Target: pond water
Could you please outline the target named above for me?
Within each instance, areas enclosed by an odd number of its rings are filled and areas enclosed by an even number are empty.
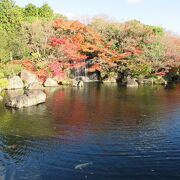
[[[84,179],[112,180],[117,179],[139,180],[150,179],[180,179],[180,85],[170,87],[166,88],[162,87],[146,87],[135,89],[128,89],[116,86],[112,86],[96,84],[89,84],[81,89],[67,87],[58,89],[51,89],[47,90],[48,98],[46,103],[38,106],[17,110],[12,110],[6,109],[2,103],[0,103],[0,179],[9,180],[30,179],[34,180],[67,179],[69,180]]]

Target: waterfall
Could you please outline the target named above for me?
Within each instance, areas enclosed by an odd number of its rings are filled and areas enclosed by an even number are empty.
[[[84,82],[89,82],[88,71],[87,65],[86,63],[84,70],[84,76],[85,74],[84,78]]]
[[[78,80],[80,80],[80,68],[77,68],[75,71],[75,78]]]

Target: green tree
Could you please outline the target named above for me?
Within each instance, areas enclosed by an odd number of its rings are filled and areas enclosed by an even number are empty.
[[[48,18],[53,18],[54,14],[53,10],[52,9],[49,5],[45,3],[45,4],[40,7],[39,10],[39,17]]]
[[[19,31],[21,27],[21,24],[23,20],[23,9],[18,6],[16,6],[14,1],[12,0],[0,0],[0,25],[6,32],[10,32]]]
[[[18,58],[18,59],[23,57],[24,48],[26,45],[22,42],[24,42],[22,38],[22,31],[23,13],[23,9],[16,5],[14,1],[10,0],[0,0],[0,35],[1,39],[0,50],[0,62],[6,62],[11,60],[14,58]]]
[[[38,17],[39,8],[33,4],[31,3],[29,4],[25,7],[24,12],[25,17]]]

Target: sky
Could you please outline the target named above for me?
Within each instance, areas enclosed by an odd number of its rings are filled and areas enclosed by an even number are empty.
[[[82,17],[105,16],[109,17],[114,20],[123,21],[135,19],[140,21],[146,24],[153,25],[159,25],[163,27],[168,31],[171,31],[180,35],[180,0],[16,0],[17,4],[23,7],[29,3],[32,3],[40,7],[45,2],[49,4],[53,8],[55,12],[63,14],[67,16],[72,19],[76,19],[78,18],[82,20]]]

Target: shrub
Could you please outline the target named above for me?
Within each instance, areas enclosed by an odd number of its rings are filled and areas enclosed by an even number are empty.
[[[3,89],[7,88],[9,84],[9,81],[6,79],[0,79],[0,88]]]
[[[19,74],[22,70],[22,69],[21,65],[9,63],[7,64],[0,64],[1,67],[0,72],[1,76],[3,74],[4,77],[11,77]]]

